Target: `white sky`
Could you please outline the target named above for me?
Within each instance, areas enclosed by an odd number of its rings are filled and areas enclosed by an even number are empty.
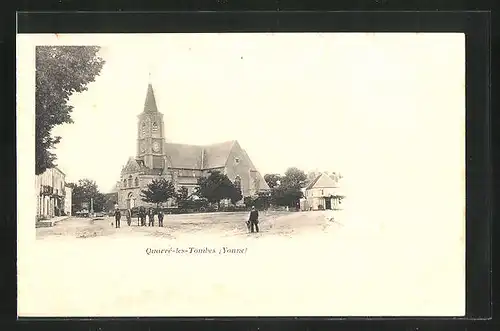
[[[235,139],[245,148],[261,173],[283,173],[290,165],[306,170],[316,169],[342,172],[346,178],[355,176],[359,181],[381,183],[398,171],[417,172],[436,171],[436,167],[456,166],[462,144],[458,144],[464,133],[465,95],[464,85],[465,69],[464,38],[463,34],[308,34],[297,34],[212,34],[88,35],[36,35],[36,44],[90,44],[102,46],[102,56],[106,61],[101,74],[86,92],[72,96],[74,124],[57,127],[53,133],[63,137],[56,151],[60,168],[67,174],[67,181],[89,178],[95,180],[103,192],[111,189],[128,157],[135,155],[137,115],[142,111],[150,72],[159,110],[164,114],[167,141],[183,143],[206,144]]]

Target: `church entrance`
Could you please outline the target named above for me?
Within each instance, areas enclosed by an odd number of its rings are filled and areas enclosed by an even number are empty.
[[[332,209],[331,198],[327,198],[329,197],[325,198],[325,208],[326,210],[330,210]]]

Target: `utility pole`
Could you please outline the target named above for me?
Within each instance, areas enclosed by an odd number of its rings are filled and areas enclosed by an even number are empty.
[[[93,203],[93,199],[91,196],[91,200],[90,204],[91,202],[90,213],[92,216],[92,218],[94,214]]]

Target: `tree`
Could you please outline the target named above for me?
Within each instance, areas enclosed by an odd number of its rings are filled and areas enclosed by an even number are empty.
[[[286,170],[284,177],[283,175],[280,180],[280,185],[274,187],[271,191],[271,201],[275,204],[283,206],[295,207],[303,196],[302,189],[306,185],[307,181],[307,177],[303,170],[293,167]]]
[[[255,197],[250,196],[246,196],[245,198],[244,196],[244,203],[246,207],[250,207],[255,206],[255,202],[257,198]]]
[[[187,187],[181,186],[176,193],[176,201],[179,208],[183,209],[187,207],[189,200],[189,196]]]
[[[110,193],[104,194],[106,200],[104,206],[103,210],[107,210],[108,211],[113,210],[114,206],[118,201],[118,193],[116,192],[112,192],[114,193]]]
[[[306,184],[307,178],[306,174],[301,170],[295,167],[291,167],[286,170],[285,174],[282,178],[281,180],[281,184],[287,186],[287,187],[291,187],[299,189],[303,188]]]
[[[176,197],[175,187],[172,182],[162,177],[158,179],[153,179],[147,186],[145,190],[141,190],[141,195],[140,193],[141,200],[148,203],[152,203],[156,204],[157,208],[159,207],[160,203],[166,202],[168,199]]]
[[[340,174],[342,173],[336,172],[330,172],[332,173],[328,173],[328,174],[333,180],[337,182],[344,177]]]
[[[242,196],[241,188],[237,187],[234,186],[234,187],[231,193],[230,199],[232,204],[234,205],[239,201],[243,199],[243,194]]]
[[[251,197],[245,197],[244,201],[246,207],[250,207],[254,206],[258,209],[267,209],[270,207],[271,199],[271,194],[268,192],[258,192],[257,196]]]
[[[306,186],[310,184],[313,181],[322,173],[317,170],[313,170],[315,171],[309,171],[307,174]]]
[[[105,62],[102,58],[98,56],[99,47],[87,46],[36,46],[36,77],[35,110],[36,115],[35,126],[35,149],[36,154],[35,165],[35,171],[37,175],[42,173],[48,168],[55,167],[56,155],[51,152],[60,141],[61,137],[52,137],[51,132],[55,126],[65,123],[73,123],[71,116],[73,107],[68,104],[69,97],[73,94],[86,91],[89,83],[94,81],[99,74]]]
[[[83,203],[88,204],[90,210],[91,199],[93,201],[93,207],[94,211],[99,212],[103,212],[106,202],[106,196],[100,192],[97,185],[95,181],[88,179],[82,179],[75,183],[69,183],[66,185],[72,188],[72,214],[83,209]]]
[[[198,178],[198,183],[197,194],[201,197],[205,198],[211,203],[217,203],[220,210],[220,201],[223,199],[231,199],[232,201],[238,198],[238,190],[240,196],[238,201],[241,200],[241,191],[237,188],[235,186],[227,176],[223,174],[218,171],[211,171],[208,177],[204,177]]]
[[[277,186],[279,182],[281,179],[281,175],[277,174],[266,174],[264,177],[264,179],[268,185],[271,189]]]

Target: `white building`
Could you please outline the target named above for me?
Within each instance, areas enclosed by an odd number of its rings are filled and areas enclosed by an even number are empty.
[[[57,216],[62,216],[67,208],[65,204],[66,193],[67,195],[65,180],[65,175],[61,170],[56,167],[47,169],[44,173],[37,175],[35,181],[37,196],[37,219],[42,218],[51,218]],[[71,210],[71,193],[69,196],[69,207]]]
[[[344,197],[340,189],[339,182],[331,178],[328,174],[323,173],[319,175],[303,190],[304,194],[304,198],[300,200],[301,210],[311,210],[334,209],[341,209],[341,204]]]

